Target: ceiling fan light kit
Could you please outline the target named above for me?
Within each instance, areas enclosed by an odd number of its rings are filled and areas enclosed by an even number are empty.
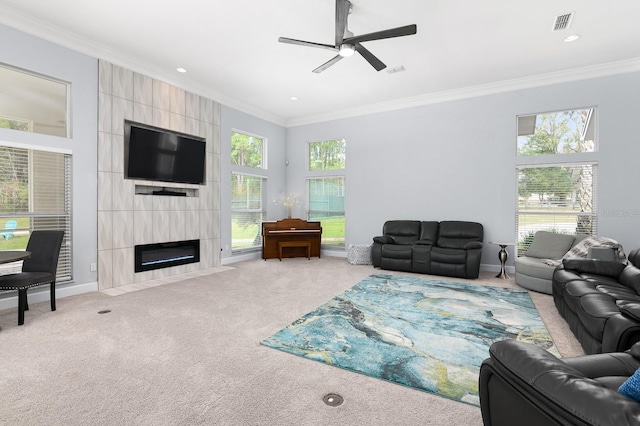
[[[364,42],[413,35],[417,33],[417,27],[415,24],[366,34],[357,36],[347,29],[347,19],[352,6],[349,0],[336,0],[335,41],[335,45],[324,44],[282,37],[278,38],[278,42],[325,49],[336,51],[337,55],[313,71],[315,73],[319,73],[325,70],[343,58],[350,56],[357,52],[377,71],[384,69],[386,65],[360,43]]]
[[[347,57],[352,56],[355,52],[355,46],[350,44],[342,44],[339,51],[339,55],[343,57]]]

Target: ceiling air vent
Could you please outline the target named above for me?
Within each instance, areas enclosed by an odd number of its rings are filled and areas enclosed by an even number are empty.
[[[555,31],[567,29],[570,25],[573,18],[575,12],[565,14],[556,16],[554,26],[552,31]]]

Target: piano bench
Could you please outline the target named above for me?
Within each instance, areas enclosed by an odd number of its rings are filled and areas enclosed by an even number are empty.
[[[281,261],[282,260],[282,256],[283,248],[300,247],[305,247],[306,249],[306,256],[310,261],[310,242],[308,241],[280,241],[279,243],[278,241],[279,255],[279,260]]]

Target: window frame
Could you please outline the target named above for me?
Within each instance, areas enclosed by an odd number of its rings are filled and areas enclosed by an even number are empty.
[[[73,216],[72,212],[73,206],[72,177],[72,153],[67,150],[8,142],[2,141],[1,148],[18,149],[27,151],[27,159],[29,186],[29,211],[25,212],[14,211],[10,212],[0,212],[0,222],[5,222],[11,219],[20,218],[29,218],[29,227],[18,231],[30,231],[38,229],[53,229],[65,231],[60,254],[56,279],[56,283],[69,282],[73,280],[73,248],[71,243],[73,231]],[[35,167],[33,151],[41,153],[62,155],[63,168],[62,175],[58,176],[63,182],[62,196],[64,197],[62,204],[64,211],[47,211],[37,212],[31,211],[36,190],[32,187],[35,183],[33,167]],[[1,267],[3,273],[20,272],[22,263],[15,263]],[[34,224],[34,222],[52,220],[62,220],[63,226],[52,226],[47,223],[44,227]],[[28,241],[25,241],[25,248]]]
[[[60,104],[53,108],[46,109],[41,115],[57,117],[58,112],[64,109],[64,117],[53,122],[42,121],[40,126],[37,126],[33,116],[23,117],[19,117],[14,113],[0,111],[0,117],[10,121],[20,121],[29,123],[29,130],[11,129],[17,131],[57,137],[72,138],[71,113],[71,84],[66,81],[28,70],[6,64],[7,63],[0,63],[0,70],[5,70],[9,73],[7,79],[17,85],[24,83],[30,78],[38,79],[39,84],[24,85],[35,94],[34,98],[39,99],[51,100],[56,98],[60,94],[52,94],[57,91],[64,92],[64,99],[60,100]],[[63,122],[64,127],[61,132],[45,131],[36,130],[38,129],[55,128],[55,123]],[[40,110],[31,103],[23,108],[33,110]],[[25,101],[22,99],[14,99],[13,104],[22,105]],[[52,84],[45,90],[42,86],[45,84]],[[21,76],[10,79],[12,74]],[[54,89],[53,83],[61,86]]]
[[[592,173],[591,192],[592,198],[591,205],[592,211],[586,214],[591,217],[592,234],[596,236],[598,228],[598,178],[599,148],[600,144],[599,135],[599,112],[597,106],[589,106],[585,107],[571,108],[554,111],[550,111],[532,114],[524,114],[516,116],[515,173],[515,234],[516,252],[518,256],[525,253],[532,240],[533,230],[524,230],[524,235],[521,235],[520,216],[526,214],[530,215],[537,214],[530,211],[521,211],[519,201],[520,196],[519,181],[519,174],[521,169],[528,168],[565,167],[588,165],[592,166]],[[594,120],[593,138],[594,146],[592,152],[561,152],[553,154],[547,153],[532,155],[519,155],[518,144],[519,131],[518,126],[521,117],[584,110],[592,109],[590,120]],[[568,215],[578,215],[578,212],[562,214],[557,212],[548,215],[558,217]],[[551,230],[558,230],[555,226]]]
[[[267,157],[268,144],[268,140],[267,138],[253,133],[240,130],[233,128],[231,130],[231,156],[230,163],[232,168],[241,168],[245,170],[251,170],[253,171],[248,173],[259,173],[260,170],[267,170],[268,156]],[[241,134],[253,138],[259,139],[262,141],[261,158],[261,167],[256,167],[245,165],[239,165],[233,163],[233,134]]]
[[[341,216],[344,217],[343,225],[343,229],[339,232],[343,234],[342,244],[330,244],[326,242],[326,226],[323,226],[323,232],[321,245],[323,248],[340,249],[346,249],[346,223],[347,189],[346,184],[347,178],[346,174],[347,154],[347,139],[342,138],[333,138],[316,141],[309,141],[306,145],[306,169],[307,175],[305,178],[305,203],[307,220],[317,220],[322,222],[322,219],[316,219],[312,218],[314,212],[327,213],[342,213]],[[337,179],[343,179],[343,184],[342,188],[344,201],[344,210],[312,210],[311,207],[310,181],[322,179]],[[311,170],[310,164],[311,158],[310,154],[311,144],[318,143],[335,141],[338,140],[343,141],[344,161],[344,168],[337,169],[317,170]]]
[[[256,244],[249,246],[234,247],[234,213],[260,213],[261,217],[261,222],[267,217],[267,195],[268,175],[267,160],[268,138],[259,135],[234,128],[232,127],[230,137],[230,145],[231,149],[229,161],[231,171],[230,176],[230,193],[231,197],[230,214],[230,230],[231,242],[230,246],[232,255],[238,253],[261,250],[262,246],[261,223],[259,223],[257,236],[255,240]],[[260,209],[234,209],[234,175],[243,176],[254,178],[261,179]],[[261,167],[256,167],[234,164],[232,155],[233,149],[233,138],[234,134],[239,134],[262,140]]]

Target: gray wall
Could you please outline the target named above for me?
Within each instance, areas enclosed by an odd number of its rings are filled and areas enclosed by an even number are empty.
[[[73,279],[76,284],[86,284],[93,289],[97,288],[97,273],[90,271],[90,263],[97,263],[97,148],[98,60],[4,26],[0,24],[0,39],[3,43],[0,53],[0,62],[53,77],[71,83],[71,138],[65,138],[0,129],[0,143],[4,141],[72,151],[73,159],[73,200],[72,221]],[[64,286],[60,286],[62,295],[64,295]],[[35,298],[29,301],[39,301]]]
[[[370,243],[372,237],[380,234],[383,222],[390,219],[457,220],[475,220],[485,226],[485,241],[515,241],[516,147],[516,115],[593,106],[598,108],[600,152],[590,157],[599,161],[599,234],[619,240],[627,251],[640,246],[640,229],[639,224],[640,200],[632,189],[640,174],[637,162],[640,146],[636,122],[640,114],[640,72],[565,84],[517,91],[290,128],[288,132],[287,154],[289,161],[287,180],[289,190],[304,193],[306,142],[342,137],[347,140],[347,171],[346,244]],[[482,264],[498,265],[497,247],[486,244]]]
[[[347,139],[347,225],[346,244],[369,243],[372,236],[380,234],[383,221],[393,218],[446,220],[450,219],[477,220],[485,225],[485,240],[515,240],[515,137],[516,115],[591,106],[598,106],[600,152],[596,156],[599,162],[599,234],[619,240],[628,251],[640,245],[640,232],[637,228],[640,201],[629,188],[638,180],[637,161],[640,146],[635,122],[640,114],[640,72],[480,97],[285,129],[280,126],[224,106],[221,110],[221,236],[222,259],[230,258],[230,140],[232,128],[266,137],[269,145],[267,202],[268,220],[284,218],[285,210],[271,202],[280,192],[293,191],[305,194],[306,142],[342,137]],[[73,137],[69,139],[0,130],[0,140],[67,149],[73,151],[73,182],[74,278],[77,283],[96,283],[97,273],[89,271],[89,264],[97,262],[97,148],[98,60],[0,25],[0,40],[12,40],[0,52],[0,62],[49,75],[72,83]],[[497,265],[497,251],[489,248],[484,253],[483,264]],[[304,217],[304,210],[300,209],[295,215]]]
[[[221,112],[221,234],[222,259],[230,260],[231,254],[231,166],[230,162],[231,156],[231,134],[233,130],[248,133],[266,138],[268,155],[266,172],[267,182],[267,194],[266,198],[267,220],[278,220],[286,216],[286,210],[281,206],[277,206],[272,202],[279,194],[287,191],[285,159],[286,161],[286,129],[278,125],[222,105]],[[251,174],[256,172],[248,168],[244,172]],[[242,256],[235,257],[243,260]]]

